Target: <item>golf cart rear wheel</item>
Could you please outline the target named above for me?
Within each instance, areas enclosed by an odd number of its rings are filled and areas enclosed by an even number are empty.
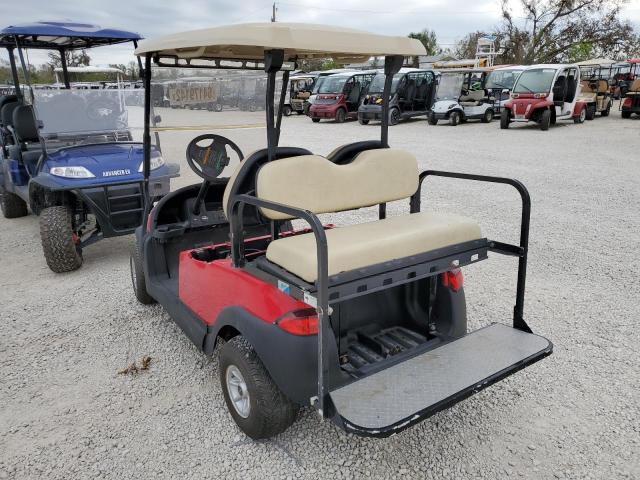
[[[346,112],[343,108],[339,108],[341,109],[338,109],[335,115],[335,119],[336,123],[344,123],[347,117]]]
[[[510,113],[508,110],[504,109],[501,113],[500,122],[500,128],[503,129],[508,129],[511,122],[510,117]]]
[[[149,295],[146,286],[146,282],[140,249],[136,241],[134,242],[131,248],[130,257],[130,267],[132,284],[136,298],[142,304],[147,305],[156,303],[155,299]]]
[[[359,124],[364,125],[368,125],[370,121],[369,119],[361,118],[363,117],[358,117],[358,120]]]
[[[12,193],[4,191],[5,192],[0,193],[0,207],[5,218],[19,218],[28,215],[27,204],[18,196]]]
[[[455,111],[453,112],[451,112],[449,116],[449,121],[451,126],[457,126],[460,122],[461,117],[459,112]]]
[[[480,121],[483,123],[489,123],[493,120],[494,114],[494,113],[493,109],[487,109],[484,114]]]
[[[604,117],[605,117],[609,116],[612,104],[613,103],[609,102],[606,109],[601,112],[601,116]]]
[[[221,112],[223,109],[223,105],[220,103],[216,103],[214,106],[214,111],[219,112]]]
[[[631,118],[631,112],[622,111],[621,113],[621,117],[626,119]]]
[[[292,110],[290,106],[286,105],[283,108],[282,112],[283,116],[290,116],[292,112]]]
[[[548,110],[546,110],[542,112],[540,122],[540,127],[542,131],[547,131],[549,128],[551,121],[551,112]]]
[[[280,390],[271,378],[251,344],[242,336],[236,336],[223,345],[220,350],[219,359],[219,374],[224,397],[228,408],[235,422],[246,435],[253,439],[269,438],[283,432],[295,421],[299,408],[289,400]]]
[[[58,273],[69,272],[77,269],[83,264],[83,259],[79,241],[73,229],[73,217],[71,209],[66,206],[54,206],[43,209],[40,215],[40,232],[41,240],[44,256],[48,266],[53,272]]]
[[[400,113],[398,109],[396,108],[392,108],[389,114],[389,125],[396,125],[399,123],[400,119]]]
[[[595,118],[596,112],[596,107],[594,106],[590,106],[586,108],[585,120],[592,120]]]
[[[320,118],[312,118],[312,122],[317,123],[321,122],[320,121]]]

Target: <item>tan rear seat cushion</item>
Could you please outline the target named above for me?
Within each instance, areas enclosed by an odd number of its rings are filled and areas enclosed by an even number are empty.
[[[260,198],[304,209],[316,213],[339,212],[407,198],[417,191],[419,171],[416,158],[408,152],[392,149],[378,149],[361,152],[351,163],[344,165],[336,165],[322,156],[308,155],[282,159],[263,165],[257,174],[256,195]],[[286,215],[263,208],[262,213],[269,218],[279,220],[292,218]]]
[[[355,225],[327,230],[328,250],[328,267],[330,276],[344,272],[434,250],[440,248],[481,238],[481,228],[472,220],[462,216],[421,212]],[[310,233],[276,240],[268,246],[266,255],[267,259],[308,282],[315,282],[317,278],[317,252],[314,234]]]

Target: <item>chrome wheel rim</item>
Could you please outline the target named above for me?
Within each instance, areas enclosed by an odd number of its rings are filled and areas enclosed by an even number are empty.
[[[237,413],[243,418],[248,418],[250,411],[250,398],[247,385],[241,372],[234,364],[227,367],[225,378],[226,376],[226,387],[232,404]]]

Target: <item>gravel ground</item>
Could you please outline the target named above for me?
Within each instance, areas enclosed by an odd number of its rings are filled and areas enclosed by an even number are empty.
[[[640,406],[636,322],[640,284],[638,188],[640,120],[622,121],[616,113],[581,125],[563,123],[544,133],[533,126],[500,131],[497,123],[430,127],[423,119],[391,128],[391,143],[416,153],[423,167],[516,177],[528,185],[533,201],[530,260],[525,315],[532,329],[555,343],[554,355],[395,437],[379,440],[349,436],[307,409],[290,429],[273,441],[251,442],[239,432],[226,409],[217,377],[217,359],[201,355],[159,306],[143,307],[136,302],[130,286],[128,256],[130,237],[107,240],[85,249],[85,265],[78,271],[58,276],[47,269],[40,248],[37,217],[0,221],[0,376],[0,479],[145,478],[383,478],[462,479],[466,478],[599,479],[640,479]],[[519,198],[508,188],[434,179],[425,193],[424,207],[464,213],[477,218],[489,238],[517,241]],[[470,322],[474,328],[495,321],[508,323],[514,300],[516,261],[495,256],[465,270]],[[296,116],[285,119],[282,145],[302,145],[324,155],[339,144],[378,136],[375,125],[313,123]],[[264,129],[220,130],[248,151],[263,143]],[[183,159],[184,140],[203,132],[163,133],[166,158]],[[117,372],[145,356],[152,357],[149,369],[136,375],[121,375]],[[262,117],[236,112],[215,123],[254,123]],[[369,209],[340,217],[339,222],[372,218],[375,214]],[[162,116],[181,115],[185,123],[200,112],[164,112]],[[392,212],[406,210],[406,205],[392,205]],[[176,185],[187,183],[194,178],[186,175]]]

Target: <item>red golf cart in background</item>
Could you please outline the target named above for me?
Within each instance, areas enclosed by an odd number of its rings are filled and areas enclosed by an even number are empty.
[[[537,122],[542,130],[547,130],[559,120],[572,120],[576,123],[583,123],[586,118],[586,104],[579,100],[581,86],[580,68],[576,65],[552,64],[541,64],[527,67],[520,75],[513,87],[510,100],[505,103],[501,116],[500,128],[507,129],[512,122],[521,123]]]
[[[348,119],[356,119],[358,115],[358,109],[370,83],[376,75],[376,70],[358,72],[340,73],[328,76],[319,84],[314,102],[310,107],[308,113],[313,122],[318,122],[322,119],[332,119],[341,124]]]

